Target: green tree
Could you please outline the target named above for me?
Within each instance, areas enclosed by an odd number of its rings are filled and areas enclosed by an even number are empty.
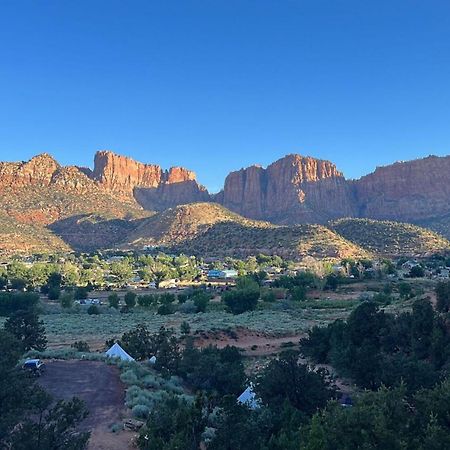
[[[90,305],[87,310],[88,315],[99,315],[100,313],[100,311],[97,305]]]
[[[13,334],[3,329],[0,329],[0,341],[2,344],[2,350],[0,354],[0,448],[8,448],[11,432],[22,419],[27,406],[28,400],[32,395],[34,389],[31,379],[25,376],[24,372],[20,370],[17,366],[22,350],[21,342],[15,338]]]
[[[183,321],[180,326],[180,331],[182,335],[186,336],[190,334],[191,330],[191,328],[188,322],[187,321]]]
[[[436,305],[437,310],[441,312],[448,312],[450,309],[450,282],[449,281],[443,282],[438,283],[435,289],[436,295],[437,300]]]
[[[71,293],[65,293],[60,297],[60,301],[61,307],[67,309],[72,307],[73,305],[74,299]]]
[[[222,296],[222,300],[225,304],[228,311],[234,314],[240,314],[246,311],[254,310],[256,308],[260,294],[259,287],[254,288],[250,287],[240,288],[225,292]]]
[[[206,425],[206,420],[205,409],[202,403],[198,399],[194,404],[190,404],[184,400],[171,395],[166,399],[162,400],[151,412],[146,424],[141,431],[137,441],[138,448],[142,450],[174,450],[178,449],[189,450],[199,450],[202,439],[202,434]]]
[[[113,293],[108,296],[108,298],[109,306],[113,308],[118,309],[119,305],[119,301],[120,301],[119,297],[117,293]]]
[[[136,297],[137,297],[136,293],[129,291],[125,294],[124,299],[125,303],[128,308],[134,308],[136,304]]]
[[[43,321],[40,321],[37,314],[31,310],[25,311],[18,311],[12,314],[6,321],[4,326],[5,330],[13,335],[20,343],[20,348],[24,351],[28,351],[32,349],[40,351],[45,350],[47,345],[47,341],[45,333],[45,329]]]
[[[50,407],[53,402],[51,397],[41,390],[34,394],[30,406],[37,420],[30,419],[29,417],[14,430],[11,437],[12,447],[17,450],[81,450],[86,448],[90,436],[90,432],[83,432],[77,431],[79,424],[87,417],[88,413],[83,402],[77,398],[67,401],[61,400],[57,402],[55,406]]]
[[[279,357],[272,360],[262,372],[258,375],[255,385],[255,390],[262,400],[264,404],[280,408],[287,401],[296,409],[307,415],[312,415],[319,408],[324,407],[329,400],[335,395],[335,389],[327,380],[327,373],[324,369],[314,370],[310,369],[307,365],[299,363],[299,354],[295,351],[286,351],[281,353]]]

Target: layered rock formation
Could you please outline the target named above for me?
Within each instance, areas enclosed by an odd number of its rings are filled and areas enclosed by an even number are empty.
[[[272,221],[278,223],[321,223],[334,218],[353,215],[356,211],[352,187],[348,184],[343,176],[331,162],[298,155],[289,155],[269,165],[266,169],[259,166],[254,166],[231,173],[226,177],[224,189],[215,199],[224,206],[247,217]]]
[[[144,164],[108,151],[101,151],[96,153],[94,161],[94,169],[91,177],[103,188],[123,198],[134,197],[140,205],[149,210],[162,210],[179,204],[209,200],[209,195],[205,188],[197,182],[195,173],[182,167],[173,167],[168,170],[163,170],[160,166],[151,164]]]
[[[416,222],[450,214],[450,156],[444,157],[429,156],[427,158],[405,162],[398,162],[388,166],[378,168],[372,173],[354,182],[354,186],[358,208],[358,216],[377,219],[390,219],[411,222]]]
[[[49,185],[55,172],[60,168],[59,164],[49,155],[45,153],[33,157],[30,161],[24,162],[13,162],[15,163],[4,162],[0,163],[0,189],[8,187],[17,187],[29,185]]]

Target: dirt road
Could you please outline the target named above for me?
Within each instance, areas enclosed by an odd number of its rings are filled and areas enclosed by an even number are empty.
[[[91,438],[89,444],[89,450],[125,450],[131,448],[130,442],[134,434],[125,431],[115,435],[108,429],[112,424],[122,422],[124,414],[124,387],[119,378],[119,371],[117,367],[108,365],[102,362],[70,360],[70,361],[55,360],[46,362],[47,369],[45,373],[39,380],[43,387],[57,399],[69,399],[75,396],[84,400],[89,411],[89,415],[81,425],[81,429],[91,431]]]

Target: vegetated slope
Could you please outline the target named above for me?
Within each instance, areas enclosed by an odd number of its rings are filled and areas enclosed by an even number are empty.
[[[319,225],[275,226],[269,228],[263,227],[254,227],[231,222],[222,222],[211,227],[205,232],[176,246],[177,250],[189,253],[206,256],[227,256],[244,257],[261,253],[265,254],[276,255],[295,260],[310,256],[321,259],[349,258],[368,257],[369,253],[323,226]]]
[[[72,216],[49,225],[48,228],[67,243],[72,249],[80,251],[92,251],[98,249],[117,247],[136,226],[137,220],[118,219],[110,219],[94,214],[86,214],[82,215]]]
[[[27,254],[66,251],[70,250],[69,246],[61,239],[45,228],[38,225],[20,223],[15,219],[3,213],[0,213],[0,254],[8,254],[23,253]]]
[[[342,236],[367,250],[381,255],[392,256],[424,256],[439,252],[450,250],[450,242],[440,235],[430,230],[415,225],[404,223],[388,221],[381,221],[366,219],[345,218],[329,223],[330,228]]]
[[[127,243],[133,246],[152,245],[160,245],[171,246],[195,237],[199,234],[203,233],[216,224],[224,222],[233,223],[237,223],[255,228],[259,227],[268,228],[272,228],[275,226],[266,222],[259,222],[244,218],[215,203],[202,203],[204,202],[182,205],[168,209],[149,218],[138,221],[139,223],[136,227],[127,237]]]
[[[195,203],[170,209],[146,219],[140,220],[138,225],[127,237],[125,247],[141,247],[145,245],[154,245],[163,246],[177,251],[204,256],[231,256],[242,257],[259,253],[280,255],[289,258],[298,259],[308,255],[320,258],[333,258],[367,256],[367,252],[325,227],[319,225],[279,226],[268,223],[246,219],[217,204],[209,203]]]
[[[428,219],[420,220],[416,221],[415,224],[421,227],[427,228],[443,236],[447,239],[450,239],[450,213],[442,216]]]

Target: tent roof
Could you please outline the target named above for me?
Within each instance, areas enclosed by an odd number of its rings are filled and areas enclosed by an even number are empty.
[[[128,361],[134,361],[134,357],[133,359],[118,343],[115,343],[106,353],[107,358],[108,357],[115,358],[120,358],[121,360]]]
[[[256,396],[256,395],[251,386],[248,386],[244,391],[237,399],[238,403],[244,404],[250,408],[251,409],[256,409],[260,407],[260,405],[259,401]]]

